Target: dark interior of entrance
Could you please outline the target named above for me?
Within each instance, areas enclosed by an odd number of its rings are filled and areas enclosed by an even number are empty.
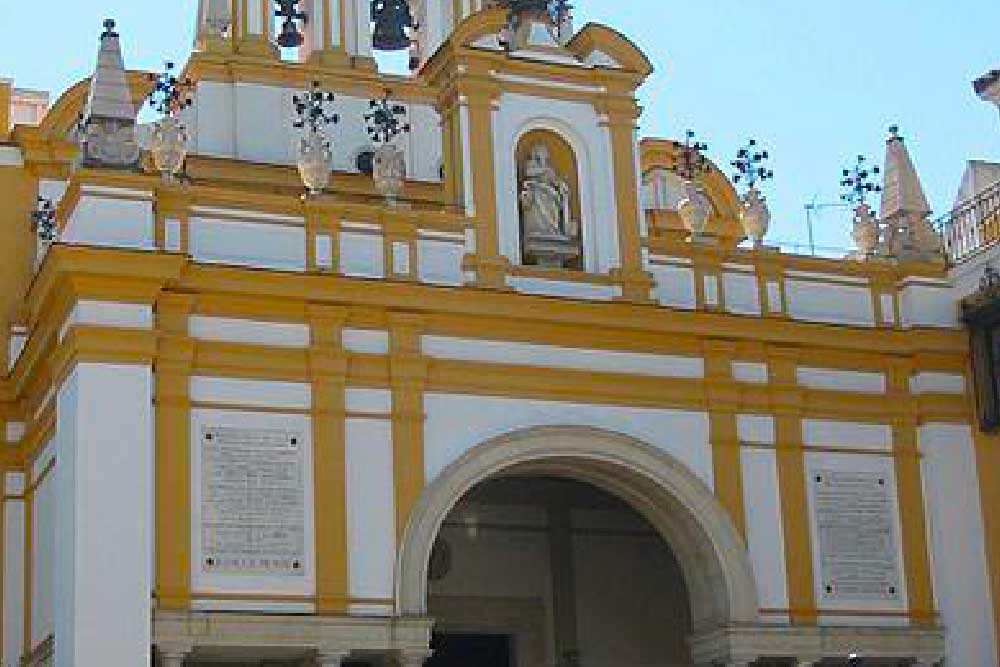
[[[501,667],[575,667],[692,665],[686,640],[690,633],[689,599],[681,571],[670,548],[648,522],[625,502],[591,485],[567,479],[530,476],[507,476],[482,482],[460,501],[444,522],[430,562],[430,615],[436,619],[442,650],[429,664],[433,667],[466,667],[474,664]],[[468,658],[482,653],[482,660]]]

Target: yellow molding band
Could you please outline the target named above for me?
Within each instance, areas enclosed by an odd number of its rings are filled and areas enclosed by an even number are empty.
[[[784,539],[788,597],[791,623],[798,625],[812,625],[816,623],[817,611],[815,596],[811,534],[809,522],[808,504],[802,432],[801,415],[795,404],[799,399],[796,375],[796,360],[793,351],[776,349],[772,351],[769,361],[769,376],[773,384],[770,388],[771,399],[784,404],[774,415],[776,443],[776,458]]]
[[[193,346],[187,338],[188,322],[192,299],[184,296],[166,294],[157,304],[157,325],[162,332],[158,347],[154,381],[156,389],[155,500],[156,561],[154,591],[159,608],[171,610],[185,610],[190,607],[191,597],[191,446],[190,438],[191,424],[189,401],[190,374],[194,355]]]
[[[392,430],[394,489],[397,539],[401,540],[413,509],[416,505],[425,485],[424,462],[424,392],[427,376],[427,361],[420,353],[420,330],[422,323],[418,317],[403,313],[390,315],[390,378],[392,397]]]
[[[317,307],[309,309],[312,347],[308,353],[312,387],[312,410],[314,481],[314,519],[316,578],[316,611],[321,614],[343,613],[347,611],[346,601],[349,594],[348,544],[346,504],[346,444],[344,412],[347,362],[342,349],[342,328],[347,313],[341,309]]]

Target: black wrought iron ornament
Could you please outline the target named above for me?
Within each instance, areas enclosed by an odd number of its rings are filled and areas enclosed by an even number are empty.
[[[685,144],[677,146],[674,163],[671,170],[686,181],[694,181],[701,175],[711,171],[711,163],[704,154],[709,148],[707,144],[696,140],[696,133],[692,130],[687,130],[685,137]]]
[[[387,144],[400,135],[411,131],[411,125],[406,121],[407,113],[405,106],[390,101],[388,93],[382,100],[370,100],[369,105],[370,112],[364,115],[368,134],[374,143]]]
[[[56,241],[57,235],[56,212],[55,207],[51,199],[39,196],[37,201],[38,205],[36,209],[31,212],[31,219],[32,227],[40,240],[49,243]]]
[[[736,184],[743,183],[749,188],[755,188],[758,183],[774,178],[774,172],[765,165],[770,158],[769,151],[760,149],[756,139],[750,139],[747,145],[739,150],[736,159],[730,163],[736,171],[733,180]]]
[[[304,43],[305,39],[299,25],[308,22],[308,14],[299,8],[299,0],[275,0],[275,17],[283,20],[281,31],[276,41],[281,48],[294,48],[301,47]]]
[[[851,167],[843,170],[840,186],[845,190],[840,197],[843,201],[856,207],[866,204],[869,195],[882,192],[882,187],[874,181],[873,177],[878,175],[882,172],[878,166],[867,167],[868,159],[863,155],[858,155],[855,164]]]
[[[307,128],[314,133],[320,132],[324,126],[339,123],[341,117],[331,109],[336,97],[333,93],[322,89],[318,81],[314,81],[311,90],[293,96],[293,107],[298,118],[292,125],[297,129],[303,129]]]
[[[173,115],[193,105],[193,82],[189,79],[180,80],[174,73],[175,66],[173,62],[167,61],[164,65],[164,70],[158,74],[149,74],[148,78],[154,85],[147,99],[151,107],[163,116]]]
[[[371,19],[374,24],[373,35],[373,49],[381,51],[397,51],[409,49],[412,41],[407,31],[417,29],[409,4],[407,0],[371,0]]]

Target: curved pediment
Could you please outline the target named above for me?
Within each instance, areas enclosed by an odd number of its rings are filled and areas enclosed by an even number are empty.
[[[654,68],[650,60],[635,44],[621,33],[603,24],[589,23],[574,36],[567,45],[568,49],[580,58],[584,62],[597,67],[626,70],[647,77],[653,72]]]
[[[729,241],[734,245],[740,242],[745,235],[740,220],[741,203],[738,193],[729,178],[713,163],[709,162],[710,170],[698,177],[698,182],[711,202],[715,213],[709,224],[709,230],[722,239]],[[671,171],[675,168],[676,157],[682,145],[672,139],[642,139],[640,146],[640,158],[641,170],[644,175],[657,170]],[[683,231],[683,226],[678,218],[668,225],[668,230]]]
[[[78,82],[64,92],[49,110],[39,126],[42,135],[48,139],[64,139],[73,131],[86,106],[90,88],[90,77]],[[128,71],[127,78],[133,103],[138,113],[146,97],[152,89],[153,85],[148,72],[140,71]]]

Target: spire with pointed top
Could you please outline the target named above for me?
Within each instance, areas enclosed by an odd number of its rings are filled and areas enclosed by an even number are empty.
[[[137,112],[128,83],[115,21],[107,18],[104,23],[104,31],[101,36],[96,68],[90,82],[89,96],[81,122],[83,162],[86,166],[132,167],[138,163],[139,150],[135,134],[135,121]]]
[[[883,188],[880,215],[883,231],[879,253],[904,261],[932,261],[940,257],[941,242],[929,221],[931,210],[919,177],[903,138],[897,126],[891,126],[887,140]]]

